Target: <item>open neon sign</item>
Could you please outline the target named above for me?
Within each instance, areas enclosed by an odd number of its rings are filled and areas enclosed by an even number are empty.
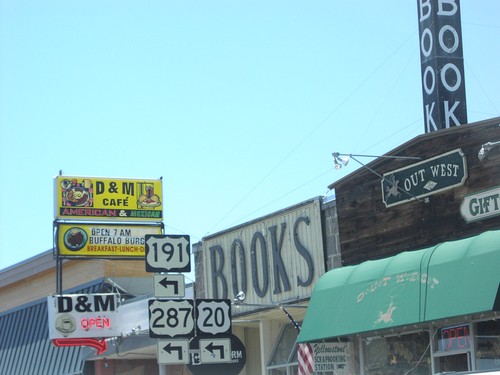
[[[101,329],[106,328],[110,329],[111,327],[111,319],[109,318],[104,317],[102,318],[81,318],[80,322],[82,329],[87,330],[93,329],[94,328]]]
[[[445,327],[438,330],[438,342],[439,350],[444,351],[449,351],[458,350],[469,349],[471,345],[470,342],[470,328],[469,324],[463,324],[455,326]]]

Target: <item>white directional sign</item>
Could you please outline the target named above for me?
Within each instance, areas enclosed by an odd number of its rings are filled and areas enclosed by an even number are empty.
[[[149,319],[150,337],[163,338],[186,337],[194,336],[194,304],[193,300],[184,299],[174,300],[165,300],[153,299],[149,301]]]
[[[471,222],[481,220],[500,215],[500,187],[495,187],[495,188],[470,194],[465,196],[460,207],[460,211],[462,216],[467,222]]]
[[[200,353],[200,359],[202,364],[207,363],[227,363],[231,361],[231,338],[220,338],[218,339],[199,339]]]
[[[187,364],[190,362],[189,351],[189,340],[175,339],[173,340],[158,340],[157,344],[158,362],[160,364]]]
[[[196,299],[197,323],[197,335],[201,337],[210,337],[223,335],[228,336],[231,332],[231,301],[228,299]]]
[[[191,272],[190,251],[190,239],[189,235],[145,235],[146,270],[148,272]]]
[[[185,282],[183,274],[154,274],[154,296],[157,298],[181,298],[185,296]]]

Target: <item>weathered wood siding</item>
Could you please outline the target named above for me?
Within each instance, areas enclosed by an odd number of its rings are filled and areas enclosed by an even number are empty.
[[[415,201],[405,203],[387,208],[382,200],[381,179],[366,168],[362,168],[331,185],[336,194],[342,264],[347,265],[357,264],[367,260],[384,258],[406,250],[414,250],[442,242],[471,236],[490,229],[498,229],[500,225],[500,217],[495,217],[467,224],[460,214],[460,206],[465,195],[494,187],[500,185],[500,147],[493,148],[486,158],[481,162],[478,157],[478,153],[483,143],[500,141],[500,117],[491,120],[430,133],[420,136],[388,153],[388,155],[419,156],[424,160],[460,148],[466,156],[468,177],[464,185]],[[386,159],[380,158],[366,165],[381,175],[415,163],[414,161]]]

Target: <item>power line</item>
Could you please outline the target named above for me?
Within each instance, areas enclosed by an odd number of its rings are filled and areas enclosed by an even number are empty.
[[[210,233],[224,220],[246,199],[271,175],[308,139],[322,126],[346,103],[391,59],[414,37],[415,31],[406,39],[364,79],[341,101],[320,121],[317,124],[311,131],[286,154],[284,158],[280,161],[261,179],[228,211],[212,226],[208,233]]]

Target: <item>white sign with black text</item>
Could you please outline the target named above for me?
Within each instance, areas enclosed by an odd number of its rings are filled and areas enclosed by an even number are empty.
[[[145,238],[146,270],[148,272],[191,272],[190,251],[190,235],[152,235],[147,234]]]
[[[185,296],[185,278],[183,274],[154,274],[154,296],[157,298],[181,298]]]
[[[210,337],[223,335],[226,336],[231,333],[231,301],[228,299],[196,299],[197,325],[197,335],[201,337]]]
[[[189,337],[194,336],[194,304],[193,300],[186,299],[170,300],[153,299],[149,301],[149,319],[150,337],[163,338]]]
[[[187,364],[190,362],[189,351],[189,339],[175,339],[173,340],[158,340],[157,344],[158,362],[160,364]]]
[[[231,358],[231,338],[221,338],[217,339],[199,339],[200,353],[200,359],[202,364],[207,363],[226,363],[230,362]]]

